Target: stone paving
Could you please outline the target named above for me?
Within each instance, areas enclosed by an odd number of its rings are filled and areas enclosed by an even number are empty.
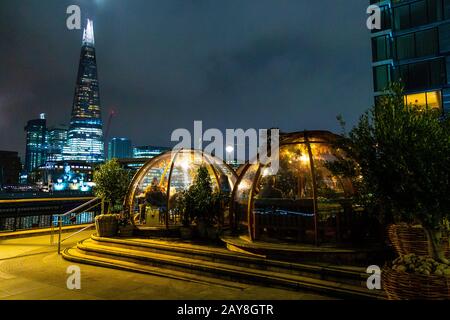
[[[135,300],[166,299],[172,300],[183,299],[201,300],[206,299],[222,300],[237,299],[272,299],[315,300],[332,299],[325,296],[311,293],[290,291],[243,284],[239,284],[240,289],[227,286],[217,285],[204,284],[130,272],[86,265],[78,265],[81,270],[81,290],[68,290],[66,284],[68,274],[66,274],[67,267],[74,264],[62,259],[57,253],[56,245],[50,245],[50,236],[34,236],[34,237],[0,240],[0,300],[107,300],[111,299],[120,300],[130,299]],[[64,247],[74,246],[78,241],[88,238],[93,231],[86,231],[64,242]]]

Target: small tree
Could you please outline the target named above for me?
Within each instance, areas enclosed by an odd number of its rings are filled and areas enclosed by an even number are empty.
[[[211,212],[213,200],[213,193],[212,182],[208,171],[205,166],[201,166],[198,170],[196,176],[192,185],[189,189],[186,196],[187,204],[187,209],[192,212],[191,214],[195,216],[199,221],[203,221],[207,224],[211,224]]]
[[[100,166],[94,173],[93,182],[95,183],[94,194],[108,202],[108,213],[116,212],[118,206],[122,205],[130,182],[130,177],[127,171],[122,168],[116,159],[113,159]]]
[[[450,216],[450,130],[449,119],[440,117],[434,110],[419,108],[415,106],[405,106],[402,85],[393,83],[386,92],[369,111],[362,115],[356,126],[337,143],[337,147],[342,148],[348,157],[342,157],[329,167],[336,173],[351,177],[357,192],[357,199],[372,212],[377,214],[382,222],[389,223],[396,221],[421,223],[430,241],[435,259],[448,263],[440,243],[440,233],[446,221]]]

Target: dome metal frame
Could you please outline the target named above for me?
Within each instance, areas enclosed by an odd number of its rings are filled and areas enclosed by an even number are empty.
[[[280,149],[284,146],[303,144],[306,145],[309,159],[310,174],[312,181],[312,188],[314,228],[314,242],[317,247],[320,243],[319,235],[318,208],[318,186],[317,182],[315,157],[312,150],[311,144],[322,144],[332,146],[340,136],[328,131],[315,130],[317,131],[302,131],[290,133],[284,133],[280,134],[280,141],[279,145]],[[257,240],[256,214],[254,209],[255,195],[257,192],[256,187],[262,176],[261,171],[265,166],[258,161],[256,171],[249,191],[248,200],[246,211],[247,219],[247,230],[250,241]],[[239,176],[232,193],[230,207],[230,224],[233,230],[237,231],[240,222],[236,210],[236,194],[241,183],[249,169],[254,165],[247,161],[240,170]]]
[[[218,162],[217,164],[223,165],[231,176],[227,176],[231,182],[231,190],[233,190],[238,178],[236,173],[231,166],[224,161],[200,150],[192,149],[180,149],[176,150],[170,150],[148,160],[135,174],[130,182],[124,202],[124,211],[128,216],[132,216],[134,203],[139,185],[142,180],[151,168],[164,157],[170,156],[170,163],[165,168],[162,177],[168,174],[166,196],[166,206],[169,210],[170,194],[170,187],[172,180],[172,176],[176,162],[180,154],[187,153],[192,156],[200,156],[206,163],[213,173],[217,184],[216,187],[220,188],[219,172],[215,165],[211,160],[214,160]],[[170,226],[169,220],[169,216],[167,213],[164,218],[164,225],[161,226],[168,230]],[[134,219],[130,219],[135,227],[139,228],[140,226],[136,225]]]

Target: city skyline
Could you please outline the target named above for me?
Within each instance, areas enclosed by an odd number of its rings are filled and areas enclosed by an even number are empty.
[[[213,6],[203,4],[167,2],[163,5],[152,2],[137,2],[127,5],[122,2],[112,1],[94,6],[84,1],[74,1],[81,7],[83,18],[92,17],[95,21],[98,38],[97,54],[102,88],[103,121],[113,107],[118,115],[113,119],[110,136],[126,136],[139,145],[170,145],[170,133],[177,128],[191,128],[194,120],[203,120],[207,126],[221,129],[278,127],[284,131],[316,129],[340,130],[335,117],[341,112],[351,125],[373,102],[369,32],[365,26],[367,4],[356,1],[337,7],[332,13],[325,10],[327,3],[318,4],[287,2],[280,7],[275,1],[259,2],[257,13],[251,1],[240,6],[233,1]],[[1,130],[5,132],[0,139],[1,149],[17,151],[24,156],[24,132],[13,127],[15,123],[24,124],[41,113],[47,113],[50,124],[67,123],[76,70],[78,46],[82,31],[69,31],[65,26],[65,1],[50,1],[42,5],[36,1],[30,1],[28,5],[10,6],[7,2],[1,4],[2,30],[12,29],[16,32],[5,35],[12,45],[3,51],[2,58],[6,61],[4,74],[9,75],[9,79],[2,78],[0,97]],[[47,22],[41,27],[33,18],[36,14]],[[12,48],[17,48],[13,62],[9,57]],[[321,22],[315,18],[319,12],[324,16]],[[357,90],[345,91],[349,86],[357,86]],[[34,37],[20,35],[29,34],[32,29]],[[333,28],[339,21],[341,28]],[[58,45],[58,50],[47,50]],[[121,25],[126,26],[127,31],[121,30]]]
[[[300,310],[302,301],[343,301],[450,300],[450,42],[450,0],[99,0],[0,0],[0,286],[0,300],[145,301],[145,314],[162,311],[165,318],[270,318],[289,319]]]

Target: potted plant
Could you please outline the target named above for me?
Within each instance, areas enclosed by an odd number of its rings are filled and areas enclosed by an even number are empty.
[[[192,224],[193,210],[193,202],[190,197],[189,191],[181,191],[173,196],[172,200],[175,213],[179,214],[181,217],[182,226],[180,228],[180,232],[181,238],[185,240],[189,240],[193,238],[193,230],[191,224]]]
[[[195,222],[198,235],[202,238],[210,238],[217,239],[218,235],[218,218],[221,211],[221,207],[222,193],[213,190],[211,178],[207,168],[204,166],[200,166],[193,183],[187,191],[185,195],[185,218]]]
[[[197,174],[195,178],[193,183],[187,192],[187,202],[190,206],[189,211],[192,211],[192,217],[196,224],[198,235],[202,238],[207,238],[207,228],[209,221],[209,216],[211,207],[212,195],[213,192],[211,179],[208,172],[207,168],[205,166],[201,166],[197,171]]]
[[[122,169],[119,163],[116,159],[112,159],[104,164],[99,166],[94,173],[93,182],[95,183],[94,194],[108,204],[107,210],[107,214],[104,213],[96,218],[96,223],[97,233],[100,234],[109,227],[111,232],[114,230],[117,234],[118,227],[117,217],[115,215],[115,220],[110,216],[121,211],[123,201],[127,191],[130,180],[130,176],[126,170]],[[130,220],[130,217],[123,214],[121,218]],[[110,236],[114,236],[115,234],[111,234],[109,231]],[[105,223],[105,227],[101,225]]]
[[[115,214],[101,214],[103,215],[96,216],[95,219],[95,223],[97,234],[100,237],[113,237],[117,235],[118,229],[118,216]]]
[[[340,159],[330,168],[337,173],[352,177],[358,201],[365,206],[369,213],[375,214],[385,225],[404,223],[410,226],[406,228],[390,228],[390,237],[401,257],[406,253],[405,249],[429,255],[435,262],[448,265],[449,261],[445,251],[443,236],[448,226],[446,222],[450,217],[450,124],[449,118],[443,118],[433,110],[421,108],[411,105],[405,107],[402,84],[395,83],[390,86],[383,96],[378,99],[374,107],[363,115],[356,126],[337,143],[337,147],[343,149],[349,157]],[[418,231],[423,233],[424,242],[418,237],[407,234],[413,232],[417,235]],[[421,283],[415,283],[412,287],[411,295],[420,287]],[[448,289],[448,282],[444,281],[441,284],[443,292]],[[394,271],[385,274],[393,275]],[[403,230],[401,234],[398,230]]]
[[[382,276],[382,282],[389,299],[394,300],[415,300],[419,299],[424,300],[444,300],[449,299],[450,289],[450,265],[441,263],[430,257],[424,256],[418,256],[414,254],[409,254],[397,258],[383,269]]]

